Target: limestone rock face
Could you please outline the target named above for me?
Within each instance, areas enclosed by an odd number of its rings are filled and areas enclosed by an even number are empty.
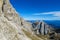
[[[10,3],[9,0],[0,0],[0,40],[30,40],[32,39],[28,38],[22,30],[21,19],[18,15],[17,13]]]
[[[41,38],[34,34],[33,28],[31,23],[28,22],[23,19],[24,18],[19,17],[19,16],[13,7],[10,3],[9,0],[0,0],[0,40],[46,40],[46,37],[45,39]],[[43,27],[42,26],[41,30],[42,35],[44,31],[42,31],[44,28],[44,22],[42,25]]]
[[[25,21],[22,17],[21,19],[21,24],[23,27],[23,29],[24,27],[26,31],[32,32],[32,23]]]
[[[40,22],[33,23],[33,29],[34,29],[36,34],[47,35],[49,33],[53,32],[54,30],[54,28],[42,21]],[[37,25],[36,26],[36,24],[37,24]]]
[[[0,0],[0,15],[1,17],[2,10],[2,6],[3,2],[2,1],[4,0]]]

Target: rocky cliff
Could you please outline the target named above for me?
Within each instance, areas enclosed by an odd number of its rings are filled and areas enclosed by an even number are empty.
[[[25,26],[30,25],[30,24],[25,25],[27,24],[26,23],[24,20],[22,21],[23,18],[20,18],[15,10],[10,3],[9,0],[0,0],[0,40],[32,40],[30,38],[26,36],[24,32],[23,33],[22,28],[24,28],[29,31],[31,31],[31,30],[22,26],[21,22],[25,23],[24,25],[23,23],[24,26],[27,25]],[[29,28],[31,28],[30,26]]]
[[[47,40],[46,36],[45,38],[38,37],[38,36],[33,33],[36,31],[33,31],[33,28],[31,23],[25,21],[23,18],[19,17],[19,16],[13,7],[10,3],[9,0],[0,0],[0,40]],[[45,29],[44,28],[44,25],[42,23],[43,28],[41,30]],[[43,31],[42,32],[43,34]]]
[[[47,35],[49,33],[50,33],[54,32],[54,28],[50,25],[49,25],[46,23],[42,21],[38,22],[40,21],[34,23],[32,24],[33,30],[37,33],[35,34]]]

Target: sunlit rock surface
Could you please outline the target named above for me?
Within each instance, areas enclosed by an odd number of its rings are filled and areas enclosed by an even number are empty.
[[[22,30],[21,21],[21,20],[17,13],[10,3],[9,0],[0,0],[0,40],[32,40],[26,36]]]
[[[36,31],[32,30],[35,28],[33,28],[31,23],[26,21],[21,17],[19,17],[19,16],[13,7],[10,3],[9,0],[0,0],[0,40],[49,40],[47,38],[43,36],[42,37],[38,37],[34,32]],[[43,31],[44,33],[43,29],[44,31],[44,23],[40,24],[42,25],[41,32],[41,34],[44,34]],[[46,26],[47,26],[47,25],[46,24]],[[43,37],[44,37],[44,38],[43,39]]]

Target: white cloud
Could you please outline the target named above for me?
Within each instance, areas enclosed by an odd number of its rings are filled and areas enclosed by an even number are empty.
[[[53,15],[59,17],[60,17],[60,12],[58,12]]]
[[[60,11],[57,11],[53,12],[49,12],[41,13],[37,13],[31,14],[36,16],[43,15],[48,15],[52,14],[54,16],[60,17]]]
[[[43,19],[43,20],[60,20],[60,11],[54,11],[55,12],[35,13],[31,15],[38,16],[40,17],[40,19]],[[43,17],[41,18],[40,16],[42,15],[47,17]],[[50,16],[50,18],[48,16]],[[51,15],[53,15],[51,16]],[[38,18],[39,19],[39,18]]]

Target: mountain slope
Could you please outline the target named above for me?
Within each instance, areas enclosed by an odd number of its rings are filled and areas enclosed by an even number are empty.
[[[31,33],[32,36],[33,31],[32,31],[32,26],[31,23],[27,22],[23,18],[19,17],[19,15],[17,13],[14,8],[12,7],[12,5],[10,4],[9,0],[0,0],[0,40],[33,40],[32,37],[28,37],[28,35],[26,35],[26,32]],[[33,38],[36,38],[40,40],[43,40],[41,38],[38,38],[34,36]],[[24,29],[22,30],[22,29]],[[25,32],[25,31],[27,31]],[[24,31],[23,31],[24,30]]]
[[[10,0],[0,0],[0,40],[29,40],[31,39],[27,37],[21,29],[22,25],[21,27],[21,21],[19,20],[21,20],[14,8],[12,7],[9,1]]]
[[[34,28],[33,28],[32,23],[25,21],[22,17],[19,17],[19,15],[17,14],[16,10],[13,8],[13,6],[10,4],[9,0],[0,0],[0,40],[48,40],[48,37],[44,37],[44,33],[45,31],[44,31],[45,30],[44,27],[49,29],[50,31],[52,28],[49,28],[49,25],[46,24],[44,22],[41,22],[42,24],[37,25],[37,27],[35,28],[35,31],[33,30]],[[37,31],[40,30],[41,31],[41,34],[39,34],[37,35],[35,34],[35,31]],[[42,27],[41,30],[40,30],[40,28],[38,28],[40,26]],[[37,29],[37,30],[36,29]],[[46,30],[47,31],[47,30]],[[37,33],[37,32],[36,33]],[[42,35],[41,35],[42,34]],[[39,35],[39,36],[38,35]]]

